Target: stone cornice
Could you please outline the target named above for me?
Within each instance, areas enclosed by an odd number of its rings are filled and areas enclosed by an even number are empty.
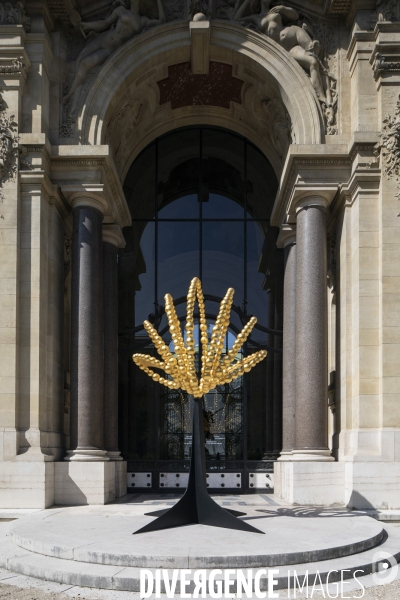
[[[295,214],[295,204],[304,197],[325,194],[327,202],[331,202],[340,184],[349,180],[351,169],[351,161],[345,145],[329,146],[320,146],[292,147],[286,161],[271,217],[271,225],[280,227],[282,223],[286,221],[286,217]]]
[[[397,74],[396,81],[398,81],[400,72],[400,24],[396,23],[378,22],[374,30],[375,41],[375,45],[370,59],[370,63],[373,69],[375,78],[380,84],[384,80],[389,79],[388,83],[393,83],[393,76]]]
[[[346,57],[349,62],[350,73],[354,70],[357,60],[363,59],[364,60],[369,60],[374,47],[375,35],[373,31],[364,31],[354,30],[346,55]]]
[[[102,194],[107,205],[105,212],[105,222],[115,221],[122,228],[131,224],[131,217],[113,160],[110,154],[108,146],[63,146],[52,147],[51,162],[51,177],[54,183],[58,184],[64,194],[68,196],[73,193],[95,191]]]
[[[50,161],[51,147],[46,135],[41,133],[32,134],[30,133],[19,133],[19,150],[20,154],[19,159],[19,169],[20,173],[30,171],[42,171],[49,175],[50,167]]]
[[[43,189],[47,197],[50,198],[50,196],[54,195],[54,187],[47,174],[42,170],[36,170],[34,171],[25,171],[19,172],[19,179],[22,193],[30,193],[34,190]]]
[[[295,222],[296,204],[304,198],[315,196],[325,197],[329,211],[336,211],[338,192],[342,195],[343,190],[352,190],[354,185],[361,181],[378,181],[378,187],[381,176],[381,171],[376,149],[376,145],[379,140],[379,132],[356,132],[347,145],[329,146],[319,146],[291,147],[282,175],[279,189],[275,201],[271,217],[271,225],[281,227],[283,223],[290,223]],[[316,153],[316,148],[320,148],[320,152]]]

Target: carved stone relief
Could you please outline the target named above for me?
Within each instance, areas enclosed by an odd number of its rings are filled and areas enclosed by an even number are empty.
[[[0,25],[11,25],[22,24],[28,32],[30,29],[30,19],[26,16],[23,1],[10,1],[6,2],[0,2]]]
[[[373,65],[374,75],[376,81],[383,73],[388,72],[400,72],[400,61],[386,61],[386,57],[380,54],[381,53],[376,53]]]
[[[376,11],[373,13],[372,20],[374,23],[387,21],[391,22],[400,21],[400,3],[396,0],[377,0],[376,7]]]
[[[213,0],[190,0],[189,4],[189,8],[188,12],[190,21],[196,14],[200,13],[204,14],[208,19],[212,18],[213,14]]]
[[[122,160],[124,159],[130,142],[131,137],[135,128],[139,122],[144,110],[144,100],[138,97],[130,100],[125,100],[109,121],[106,137],[106,141],[110,144],[113,150],[115,159],[117,166],[120,166]]]
[[[73,24],[85,39],[85,46],[76,59],[74,79],[67,94],[62,99],[63,104],[67,104],[72,100],[70,114],[75,115],[77,106],[74,98],[82,89],[88,78],[89,73],[95,68],[103,65],[110,56],[125,43],[146,29],[166,22],[166,17],[161,0],[157,0],[158,18],[152,19],[140,13],[140,3],[132,3],[128,9],[122,0],[118,0],[113,5],[113,9],[107,18],[91,22],[83,22],[76,10],[71,17]]]
[[[217,17],[233,20],[245,26],[254,28],[281,45],[303,68],[309,76],[317,96],[321,103],[325,118],[326,132],[331,135],[338,134],[337,121],[338,31],[336,20],[331,20],[308,16],[287,5],[280,5],[270,8],[271,0],[219,0],[216,12]]]
[[[395,196],[400,199],[400,97],[399,95],[395,111],[394,116],[387,114],[383,122],[382,134],[380,136],[380,141],[376,146],[376,152],[381,152],[383,163],[385,177],[389,180],[396,177],[397,185],[397,192]]]
[[[0,188],[2,188],[6,180],[13,177],[17,169],[18,145],[18,128],[14,115],[6,116],[7,108],[0,90]],[[0,189],[0,199],[5,198]]]
[[[264,97],[255,101],[255,112],[259,119],[265,121],[266,127],[266,134],[281,160],[285,158],[288,149],[292,141],[292,126],[290,117],[282,101],[277,98]]]

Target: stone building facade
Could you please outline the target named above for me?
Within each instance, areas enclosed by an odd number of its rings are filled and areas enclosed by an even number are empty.
[[[127,470],[141,472],[162,455],[131,448],[132,430],[151,427],[132,407],[138,396],[137,377],[125,359],[132,352],[138,325],[133,311],[145,272],[139,220],[153,220],[149,186],[155,187],[156,214],[159,194],[164,194],[165,205],[194,192],[181,189],[190,165],[179,171],[194,150],[184,135],[162,152],[162,137],[176,132],[205,131],[226,131],[247,148],[244,172],[233,144],[215,144],[206,162],[200,154],[201,192],[208,186],[211,193],[234,199],[241,184],[248,193],[264,213],[263,243],[258,265],[266,298],[265,311],[274,315],[265,328],[267,346],[273,347],[258,383],[253,385],[243,432],[243,461],[250,460],[251,428],[261,425],[257,473],[263,460],[273,460],[275,492],[290,503],[400,509],[400,9],[397,0],[289,0],[285,3],[241,0],[134,0],[112,4],[110,0],[14,0],[0,3],[0,123],[1,129],[0,202],[0,507],[43,508],[58,504],[106,503],[126,493]],[[159,435],[159,400],[142,386],[141,402],[155,405],[153,440]],[[162,175],[154,185],[153,161],[137,162],[151,146],[158,149],[154,164]],[[153,322],[158,318],[157,298]]]

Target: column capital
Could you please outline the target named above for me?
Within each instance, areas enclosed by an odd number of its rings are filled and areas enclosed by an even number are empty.
[[[73,209],[80,207],[89,207],[94,208],[100,211],[104,215],[107,209],[107,203],[103,195],[96,191],[86,191],[80,191],[74,192],[68,197],[68,201]]]
[[[102,236],[103,242],[111,243],[118,248],[124,248],[126,244],[121,228],[116,224],[103,224],[102,232]]]
[[[294,186],[292,192],[289,202],[288,209],[288,213],[291,215],[297,215],[299,211],[306,207],[319,207],[327,210],[332,202],[338,191],[339,186],[336,182],[331,184],[325,184],[321,186],[307,185],[299,184]]]
[[[296,243],[296,224],[291,224],[283,224],[280,229],[276,244],[278,248],[284,248],[291,244]]]

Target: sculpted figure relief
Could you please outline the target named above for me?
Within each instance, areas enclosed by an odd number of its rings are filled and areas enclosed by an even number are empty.
[[[191,0],[189,10],[189,18],[192,19],[196,14],[201,13],[205,15],[205,16],[209,18],[212,16],[213,8],[213,0]]]
[[[300,26],[298,24],[300,17],[299,13],[294,9],[274,0],[261,0],[261,10],[257,13],[253,13],[257,4],[255,0],[236,0],[234,19],[253,24],[263,33],[279,44],[309,73],[312,84],[319,100],[327,106],[331,106],[333,102],[330,86],[330,80],[331,76],[324,67],[319,57],[320,47],[318,40],[313,40],[307,30],[306,25]]]
[[[144,27],[150,27],[164,23],[166,19],[161,0],[157,0],[159,19],[150,19],[141,15],[139,10],[140,0],[130,0],[130,7],[127,9],[123,0],[117,0],[114,4],[114,9],[108,18],[92,22],[80,22],[76,24],[86,38],[86,32],[90,32],[87,43],[76,61],[76,75],[69,92],[62,100],[64,104],[68,103],[76,91],[84,82],[88,74],[94,67],[102,65],[116,50],[126,42],[143,31]]]

